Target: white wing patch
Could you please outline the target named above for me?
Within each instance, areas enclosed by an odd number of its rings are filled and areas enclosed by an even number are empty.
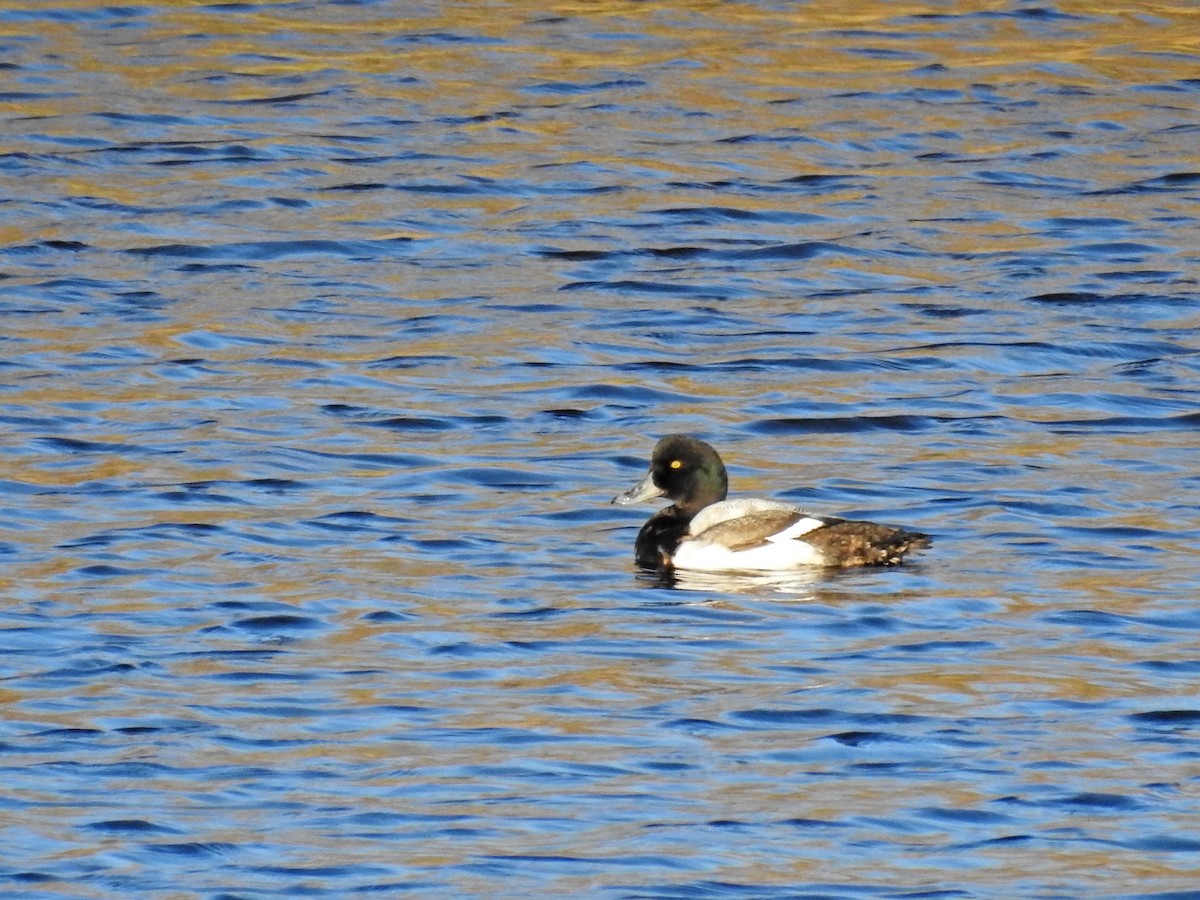
[[[829,523],[820,518],[807,515],[796,523],[784,530],[767,538],[768,541],[780,541],[793,540],[824,526]]]

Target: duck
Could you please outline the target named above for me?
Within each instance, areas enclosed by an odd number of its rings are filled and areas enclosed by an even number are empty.
[[[926,534],[863,520],[852,520],[810,513],[792,504],[760,498],[727,499],[728,479],[724,464],[713,446],[688,434],[669,434],[660,439],[653,450],[648,473],[634,486],[613,498],[612,504],[627,505],[664,496],[673,503],[655,513],[642,525],[635,542],[635,560],[643,568],[669,572],[677,569],[714,572],[782,571],[820,567],[890,566],[900,564],[910,552],[930,547],[931,539]]]

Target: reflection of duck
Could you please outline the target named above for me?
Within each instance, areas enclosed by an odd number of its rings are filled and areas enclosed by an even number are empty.
[[[758,498],[725,500],[728,482],[725,468],[714,448],[687,435],[665,435],[653,450],[649,472],[636,486],[612,499],[621,506],[664,495],[674,503],[654,514],[642,527],[634,544],[637,564],[650,568],[714,571],[776,571],[815,566],[843,567],[898,564],[908,552],[929,546],[929,536],[869,522],[813,515],[789,504]]]
[[[653,572],[645,571],[640,576],[655,587],[681,591],[694,591],[709,594],[740,595],[780,602],[808,602],[818,598],[814,587],[828,587],[830,579],[826,569],[812,567],[778,571],[730,571],[722,572],[663,568]]]

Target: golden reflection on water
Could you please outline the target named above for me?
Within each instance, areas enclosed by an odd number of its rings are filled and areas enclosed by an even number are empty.
[[[149,21],[150,40],[169,42],[162,53],[111,59],[105,52],[128,48],[120,31],[98,43],[85,20],[64,24],[56,38],[81,70],[109,76],[117,74],[132,87],[154,90],[170,81],[162,76],[199,72],[196,61],[237,55],[240,73],[268,76],[337,71],[387,76],[410,69],[428,76],[460,70],[465,58],[502,56],[511,52],[504,43],[515,38],[523,44],[516,58],[535,75],[671,62],[685,45],[706,73],[722,74],[752,65],[764,83],[802,71],[875,76],[910,70],[912,60],[905,55],[925,53],[948,67],[990,67],[1044,62],[1085,64],[1101,77],[1127,77],[1137,64],[1186,67],[1187,59],[1171,59],[1170,54],[1193,55],[1200,44],[1196,25],[1200,12],[1193,5],[1147,2],[1124,4],[1119,10],[1099,2],[1060,2],[1050,24],[998,15],[981,21],[977,43],[945,37],[945,22],[962,13],[944,4],[848,2],[837,7],[799,3],[782,10],[750,4],[634,4],[630,2],[463,4],[397,10],[326,6],[306,10],[302,19],[287,5],[249,10],[215,9],[182,0],[155,4],[160,12]],[[547,42],[540,47],[540,61],[527,50],[557,17],[576,17],[592,31],[639,35],[643,41]],[[485,35],[497,43],[456,47],[403,40],[408,36],[440,33]],[[970,14],[1011,12],[1012,3],[997,0],[973,4]],[[42,23],[33,16],[10,19],[10,30],[36,33]],[[478,96],[488,84],[465,79],[438,83],[463,88]],[[903,50],[891,60],[862,53],[874,43],[881,48]],[[86,0],[57,3],[56,8],[87,10],[95,5]],[[262,53],[279,39],[287,58],[272,58]],[[2,2],[0,10],[26,11],[26,3]],[[201,34],[206,39],[183,44],[176,35]],[[429,95],[430,85],[418,85],[401,87]],[[197,79],[188,79],[189,89],[198,89]],[[211,71],[229,71],[223,63]]]

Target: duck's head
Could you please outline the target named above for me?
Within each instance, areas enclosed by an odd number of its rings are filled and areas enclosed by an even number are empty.
[[[613,499],[614,504],[625,505],[663,496],[673,501],[677,509],[686,514],[693,515],[709,505],[726,498],[728,483],[726,470],[716,451],[706,443],[686,435],[674,434],[661,438],[653,451],[649,470],[645,477],[633,487]]]

